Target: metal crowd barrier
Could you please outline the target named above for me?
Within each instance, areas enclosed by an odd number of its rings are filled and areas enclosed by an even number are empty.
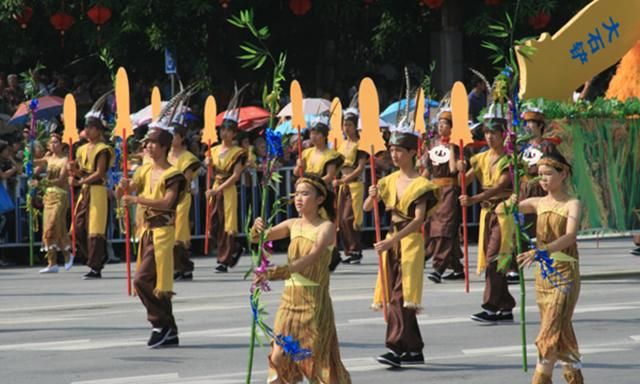
[[[5,220],[0,219],[0,226],[4,220],[4,229],[0,228],[0,248],[27,247],[29,230],[28,216],[24,207],[27,188],[27,180],[24,175],[7,184],[7,180],[2,181],[15,203],[14,211],[3,215]],[[239,235],[243,236],[248,213],[251,212],[251,221],[259,215],[261,172],[249,167],[243,174],[237,186],[239,199],[238,210]],[[192,227],[192,239],[204,239],[206,208],[204,186],[206,178],[206,170],[203,166],[192,184],[193,197],[190,216]],[[293,167],[287,166],[276,170],[281,176],[281,181],[276,187],[275,191],[271,189],[267,198],[266,209],[266,216],[270,216],[270,210],[276,198],[292,195],[294,178]],[[114,197],[110,194],[110,205],[107,232],[107,241],[113,243],[119,243],[124,241],[124,234],[120,232],[116,214]],[[373,214],[365,212],[362,231],[374,231]],[[287,204],[285,208],[287,214],[281,213],[277,215],[277,221],[296,216],[295,207],[291,204]],[[479,210],[477,206],[470,211],[469,220],[469,226],[477,226],[479,218]],[[371,184],[370,173],[367,167],[363,173],[366,188]],[[388,215],[383,214],[381,223],[383,229],[388,228]],[[40,247],[41,233],[36,233],[36,246]],[[474,183],[472,187],[473,194],[477,192],[478,186]],[[71,223],[69,211],[69,224]]]

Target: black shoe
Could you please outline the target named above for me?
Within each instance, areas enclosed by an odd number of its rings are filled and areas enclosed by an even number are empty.
[[[464,272],[451,272],[442,276],[442,279],[445,280],[460,280],[460,279],[464,280],[465,279],[465,275]]]
[[[388,365],[395,368],[400,368],[401,366],[401,357],[393,352],[389,352],[384,354],[377,357],[376,359],[379,363],[383,364]]]
[[[402,366],[421,365],[425,364],[425,360],[423,354],[424,353],[418,353],[414,354],[406,352],[400,356],[401,367]]]
[[[100,279],[101,277],[101,273],[100,271],[96,271],[92,269],[82,277],[83,280]]]
[[[179,341],[178,334],[176,330],[171,329],[170,333],[168,337],[165,342],[160,345],[162,347],[177,346],[179,345]]]
[[[640,247],[636,247],[634,250],[630,251],[631,254],[635,256],[640,256]]]
[[[495,316],[496,316],[496,321],[501,322],[512,322],[514,321],[514,317],[512,312],[506,312],[498,311]]]
[[[470,318],[475,321],[483,323],[490,323],[494,324],[498,321],[497,319],[497,315],[495,314],[490,314],[485,311],[483,311],[478,313],[471,316]]]
[[[228,272],[228,268],[227,266],[223,264],[219,264],[215,269],[216,273],[226,273]]]
[[[438,284],[441,283],[441,274],[438,272],[432,272],[427,275],[427,278],[433,282]]]
[[[167,327],[168,328],[162,328],[161,330],[155,329],[152,330],[151,335],[149,339],[147,344],[149,348],[157,348],[168,340],[171,335],[172,329]]]
[[[239,245],[238,244],[238,248],[235,253],[232,257],[231,264],[230,263],[229,267],[233,268],[238,262],[240,258],[243,254],[245,249],[243,246]]]
[[[193,280],[193,273],[191,272],[182,272],[180,278],[177,280],[185,281],[189,281]]]
[[[519,283],[520,281],[520,277],[518,273],[516,272],[508,272],[506,278],[508,285],[520,284]]]
[[[173,277],[174,281],[180,280],[182,276],[182,272],[176,272],[178,271],[174,272]]]
[[[329,271],[331,272],[335,271],[335,270],[340,263],[342,259],[341,258],[339,252],[336,248],[334,248],[332,253],[332,257],[331,261],[329,265]]]
[[[363,256],[360,252],[359,254],[355,254],[350,256],[348,260],[349,260],[349,264],[361,264],[362,258],[363,260]]]

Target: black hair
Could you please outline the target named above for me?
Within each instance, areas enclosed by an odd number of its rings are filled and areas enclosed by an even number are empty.
[[[177,134],[181,136],[182,138],[182,143],[184,147],[188,147],[189,145],[189,141],[188,134],[187,136],[188,131],[187,127],[184,125],[176,123],[172,125],[174,131],[174,135]]]
[[[334,221],[336,214],[334,204],[334,195],[332,189],[328,187],[322,178],[316,175],[312,174],[304,173],[302,178],[310,179],[315,183],[307,183],[312,185],[318,194],[325,196],[325,200],[321,203],[320,208],[324,208],[330,221]],[[325,185],[325,189],[321,190],[316,184]]]
[[[566,166],[568,169],[569,177],[572,173],[572,167],[571,165],[566,159],[558,150],[554,148],[542,156],[542,159],[546,159],[545,158],[553,160],[562,164]],[[559,172],[561,172],[564,170],[560,167],[552,167],[555,169]]]
[[[356,128],[356,134],[358,138],[360,138],[360,134],[357,129],[358,123],[358,116],[352,113],[348,113],[344,118],[345,123],[347,121],[348,121],[353,123],[355,128]],[[345,134],[346,136],[346,131]]]

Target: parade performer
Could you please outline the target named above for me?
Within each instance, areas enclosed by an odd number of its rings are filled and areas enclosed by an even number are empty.
[[[177,327],[172,309],[174,259],[173,250],[176,235],[175,231],[176,209],[185,191],[186,180],[182,173],[168,162],[167,157],[173,138],[166,121],[161,120],[157,123],[153,123],[144,139],[149,154],[152,160],[150,164],[142,165],[137,169],[131,182],[127,178],[122,178],[116,193],[118,198],[122,197],[126,205],[136,204],[143,211],[144,219],[144,227],[139,245],[137,265],[134,281],[136,292],[147,311],[148,319],[153,328],[147,345],[152,348],[179,344]],[[130,193],[136,191],[136,195],[127,194],[123,196],[125,192]]]
[[[217,254],[217,263],[216,272],[226,273],[230,267],[235,267],[244,249],[237,241],[235,237],[238,231],[238,200],[236,183],[241,177],[247,157],[246,151],[233,143],[238,130],[238,99],[242,89],[233,96],[220,127],[220,136],[221,143],[210,149],[210,159],[215,178],[212,188],[207,190],[206,195],[211,201],[211,208],[210,217],[211,227],[208,236],[216,238]]]
[[[108,127],[106,119],[106,114],[103,109],[112,90],[99,98],[85,117],[85,132],[88,142],[77,149],[75,161],[69,162],[68,167],[70,188],[81,187],[80,194],[75,207],[76,256],[86,261],[86,265],[91,269],[82,279],[99,279],[106,259],[106,235],[108,211],[107,170],[112,167],[115,160],[115,153],[112,147],[105,143],[104,134]]]
[[[485,286],[482,307],[483,311],[471,316],[471,319],[479,322],[492,323],[504,321],[513,321],[512,310],[516,302],[509,292],[505,272],[498,271],[498,257],[510,255],[512,251],[514,226],[513,219],[505,214],[499,214],[495,212],[495,208],[512,194],[512,185],[506,160],[504,144],[507,125],[503,104],[495,103],[490,106],[488,113],[485,116],[484,133],[489,149],[470,158],[471,169],[466,174],[467,185],[477,178],[483,191],[472,196],[466,195],[460,195],[460,203],[464,208],[480,202],[482,208],[479,225],[478,266],[478,274],[485,270]],[[458,171],[465,171],[460,161],[458,165]]]
[[[326,266],[330,261],[335,239],[335,225],[330,221],[334,218],[333,195],[322,179],[314,175],[303,174],[296,182],[294,203],[300,217],[286,220],[270,229],[266,234],[266,241],[290,238],[287,264],[268,268],[263,272],[256,272],[256,285],[265,280],[285,280],[285,285],[273,330],[274,335],[299,341],[299,347],[310,352],[310,356],[297,360],[288,355],[278,339],[272,340],[272,350],[269,356],[269,364],[268,383],[299,383],[305,378],[311,383],[346,384],[351,382],[349,374],[341,361],[333,310],[329,290],[330,275]],[[263,219],[257,218],[251,230],[252,241],[257,243],[265,226]],[[328,215],[328,219],[319,215],[322,209]]]
[[[70,270],[73,265],[74,256],[71,252],[71,242],[67,229],[67,215],[69,207],[67,161],[69,157],[63,153],[63,145],[61,141],[61,135],[57,133],[51,133],[49,141],[49,155],[34,161],[34,165],[38,167],[46,167],[46,179],[39,183],[45,187],[43,202],[42,249],[46,254],[48,266],[38,272],[43,273],[58,273],[57,256],[58,252],[63,252],[65,263],[65,270]]]
[[[440,283],[442,279],[454,280],[459,279],[464,279],[464,269],[460,260],[463,256],[460,246],[460,239],[459,234],[461,214],[458,199],[461,193],[456,165],[460,152],[459,146],[449,142],[452,130],[452,113],[450,108],[444,106],[438,114],[438,137],[431,141],[430,148],[425,153],[423,158],[425,167],[423,175],[440,188],[440,204],[436,212],[428,218],[425,228],[425,250],[426,258],[432,258],[433,271],[426,276],[435,283]],[[442,275],[450,267],[453,271],[448,274]]]
[[[174,280],[193,280],[194,263],[189,259],[190,252],[191,230],[189,216],[191,208],[192,196],[190,189],[191,183],[196,176],[200,166],[200,160],[188,150],[187,137],[187,129],[184,125],[178,124],[173,124],[173,138],[171,150],[167,160],[185,176],[187,184],[187,191],[177,206],[175,227],[176,231],[176,242],[174,248]]]
[[[344,158],[344,163],[340,171],[342,176],[333,182],[334,187],[338,187],[338,206],[340,210],[338,216],[338,223],[339,232],[346,258],[342,262],[349,264],[360,264],[362,257],[362,251],[360,235],[360,230],[363,220],[362,208],[364,197],[364,184],[362,180],[362,176],[368,157],[367,153],[358,149],[358,143],[360,136],[358,124],[359,115],[357,109],[349,108],[345,110],[343,122],[343,129],[346,139],[337,150]]]
[[[540,331],[535,343],[538,350],[538,362],[531,384],[551,384],[553,368],[558,360],[562,363],[564,369],[563,378],[570,384],[582,384],[584,380],[581,371],[581,357],[572,324],[572,316],[580,293],[580,282],[579,261],[576,238],[580,220],[580,202],[568,193],[568,183],[571,173],[571,167],[563,156],[555,150],[544,155],[537,163],[538,173],[540,177],[540,186],[547,194],[543,197],[533,197],[519,202],[519,208],[522,213],[537,215],[537,229],[536,236],[537,248],[520,254],[517,259],[521,266],[537,265],[535,283],[536,299],[540,313]]]
[[[402,122],[393,130],[389,143],[390,153],[393,164],[400,169],[378,181],[378,186],[372,185],[369,189],[369,194],[364,203],[364,211],[373,210],[374,198],[379,197],[391,214],[392,228],[383,241],[374,244],[376,251],[382,253],[382,275],[378,275],[372,308],[377,309],[382,308],[382,276],[386,276],[387,292],[383,295],[388,298],[386,344],[390,351],[376,358],[380,363],[396,367],[425,363],[422,351],[424,346],[416,316],[417,312],[421,310],[424,260],[425,256],[421,228],[427,216],[433,213],[438,201],[438,187],[430,182],[416,171],[414,165],[418,142],[418,133],[413,130],[413,124]]]
[[[297,160],[294,170],[294,175],[298,175],[302,172],[320,177],[324,181],[327,186],[331,185],[344,161],[344,157],[338,152],[328,148],[327,143],[329,132],[329,117],[322,115],[314,119],[311,125],[310,132],[310,139],[312,146],[302,151],[302,158]],[[341,260],[338,250],[334,248],[329,268],[333,272]],[[322,211],[321,215],[325,216]]]

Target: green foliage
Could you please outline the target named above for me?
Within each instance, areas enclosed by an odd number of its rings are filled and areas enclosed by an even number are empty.
[[[640,99],[636,98],[630,98],[623,102],[616,99],[607,99],[600,97],[591,102],[581,100],[575,103],[564,102],[553,100],[538,99],[538,103],[541,105],[547,119],[561,119],[565,118],[576,119],[611,118],[622,118],[640,115]]]
[[[37,97],[41,96],[38,84],[35,80],[35,73],[44,69],[46,67],[40,63],[36,63],[35,67],[21,73],[20,72],[20,77],[21,81],[24,85],[24,91],[26,100],[30,100]]]
[[[437,98],[437,94],[432,87],[432,77],[436,67],[436,62],[434,59],[430,64],[428,68],[428,72],[426,73],[424,77],[421,85],[424,91],[425,99],[429,99],[434,100]]]
[[[99,52],[99,58],[102,63],[106,66],[110,74],[110,78],[115,85],[115,78],[116,72],[115,68],[114,59],[110,52],[108,48],[104,47],[106,48],[102,48]]]

